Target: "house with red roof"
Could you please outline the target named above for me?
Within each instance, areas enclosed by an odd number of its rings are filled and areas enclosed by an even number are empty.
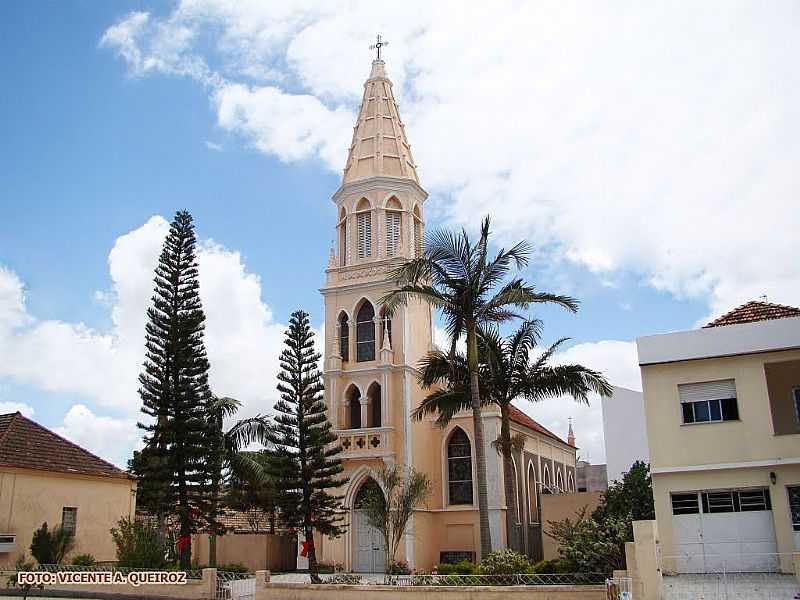
[[[0,415],[0,565],[13,565],[21,555],[29,556],[33,532],[46,522],[50,528],[60,525],[73,534],[75,542],[72,555],[90,553],[99,561],[116,560],[116,550],[109,532],[121,518],[135,516],[136,482],[133,476],[17,412]]]

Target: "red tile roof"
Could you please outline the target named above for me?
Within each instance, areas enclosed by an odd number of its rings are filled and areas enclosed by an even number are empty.
[[[512,405],[510,408],[510,418],[512,422],[519,424],[560,442],[566,445],[570,445],[568,443],[558,436],[541,425],[521,410]]]
[[[754,322],[759,321],[779,319],[800,316],[800,308],[797,308],[785,305],[758,301],[750,301],[717,318],[703,327],[707,328]]]
[[[0,467],[7,467],[116,478],[133,478],[130,474],[103,460],[24,416],[19,412],[0,415]]]

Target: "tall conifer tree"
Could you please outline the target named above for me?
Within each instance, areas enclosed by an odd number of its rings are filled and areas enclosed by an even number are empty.
[[[326,407],[322,399],[323,385],[319,368],[320,355],[315,349],[308,314],[303,311],[297,311],[292,314],[284,342],[286,346],[280,356],[281,371],[278,375],[281,398],[275,405],[276,416],[272,440],[275,446],[271,469],[278,492],[282,519],[304,537],[312,582],[320,582],[313,538],[314,531],[335,538],[343,533],[341,499],[333,490],[343,485],[346,480],[338,477],[344,470],[338,456],[342,450],[326,416]]]
[[[199,295],[198,271],[195,253],[196,239],[191,214],[180,210],[171,223],[155,273],[155,289],[146,327],[146,359],[139,379],[143,413],[154,419],[150,424],[138,424],[145,432],[145,448],[133,464],[147,491],[148,507],[162,517],[173,514],[179,525],[177,549],[181,568],[188,569],[191,561],[191,534],[196,530],[200,520],[198,516],[207,512],[209,481],[206,441],[214,434],[210,408],[213,398],[208,385],[208,363],[203,338],[205,317]]]

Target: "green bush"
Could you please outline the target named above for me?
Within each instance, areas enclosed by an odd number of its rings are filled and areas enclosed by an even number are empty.
[[[166,547],[156,527],[139,521],[132,521],[128,518],[123,518],[118,521],[117,527],[111,530],[111,534],[117,549],[117,556],[118,566],[132,568],[164,568],[166,564]]]
[[[407,575],[411,572],[409,568],[407,563],[403,561],[396,561],[391,564],[388,574],[395,575]]]
[[[548,574],[567,573],[571,571],[568,564],[561,560],[554,559],[552,560],[545,560],[539,561],[532,566],[529,572],[533,574]]]
[[[60,564],[64,559],[74,545],[74,536],[66,533],[60,525],[58,525],[49,531],[46,521],[39,529],[34,532],[30,549],[33,556],[40,565],[49,564]]]
[[[223,564],[216,567],[218,571],[222,571],[236,573],[248,573],[249,569],[244,565],[240,563],[230,563],[226,564]]]
[[[96,565],[96,561],[95,557],[91,554],[80,554],[75,556],[72,560],[72,565],[77,566],[92,566]]]
[[[441,575],[472,575],[476,573],[476,568],[474,564],[467,560],[456,563],[442,563],[437,566],[437,573]]]
[[[490,553],[479,565],[478,572],[484,575],[501,575],[526,573],[530,571],[531,567],[530,563],[525,556],[511,549],[502,550]]]
[[[35,564],[31,561],[26,561],[23,553],[16,561],[14,570],[7,580],[7,587],[11,587],[20,588],[23,600],[25,600],[33,587],[38,587],[39,589],[43,589],[43,585],[33,586],[29,584],[20,585],[18,582],[18,572],[23,571],[35,571]]]

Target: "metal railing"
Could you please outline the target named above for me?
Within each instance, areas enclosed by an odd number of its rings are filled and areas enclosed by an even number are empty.
[[[216,592],[215,596],[216,600],[254,600],[256,591],[255,584],[255,575],[251,573],[247,573],[223,571],[218,570],[216,573]]]
[[[606,574],[600,573],[554,573],[550,574],[457,575],[387,575],[381,580],[369,580],[357,574],[340,574],[328,576],[322,576],[323,583],[350,585],[360,585],[368,583],[401,587],[426,586],[526,586],[581,585],[603,585],[606,580]]]
[[[628,577],[614,577],[605,580],[606,594],[606,600],[632,600],[633,598],[632,579]]]

